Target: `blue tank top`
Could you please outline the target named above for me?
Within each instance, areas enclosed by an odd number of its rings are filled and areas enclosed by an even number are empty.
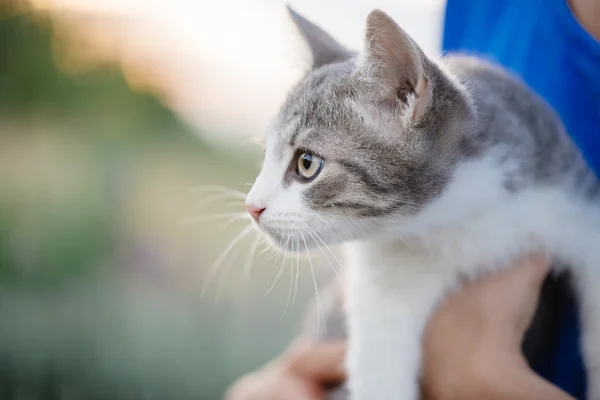
[[[560,115],[566,127],[591,167],[600,177],[600,44],[580,26],[568,7],[567,0],[447,0],[443,44],[443,51],[460,51],[478,54],[504,66],[523,79],[528,85],[549,102]],[[578,310],[576,305],[565,298],[567,310],[563,317],[556,348],[549,363],[534,367],[538,373],[578,399],[585,399],[586,378],[580,351]]]

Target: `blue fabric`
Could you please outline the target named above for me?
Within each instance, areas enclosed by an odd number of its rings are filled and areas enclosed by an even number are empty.
[[[570,134],[595,172],[600,176],[600,44],[581,27],[572,14],[565,0],[447,0],[443,45],[444,52],[457,51],[478,54],[504,66],[520,77],[533,89],[548,101],[560,115]],[[586,379],[580,352],[579,324],[577,304],[565,298],[566,311],[560,331],[557,348],[548,363],[535,368],[540,374],[579,399],[584,399]]]

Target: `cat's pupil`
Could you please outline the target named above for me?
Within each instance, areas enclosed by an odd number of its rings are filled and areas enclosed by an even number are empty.
[[[309,170],[311,166],[312,162],[312,161],[308,156],[304,156],[306,157],[303,157],[303,167],[307,170]]]

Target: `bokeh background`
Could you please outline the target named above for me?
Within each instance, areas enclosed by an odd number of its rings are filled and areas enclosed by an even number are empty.
[[[292,266],[296,262],[258,246],[253,252],[256,235],[251,232],[239,241],[222,263],[214,264],[250,222],[244,216],[243,195],[259,170],[262,148],[251,139],[260,136],[290,88],[310,64],[308,52],[288,17],[283,0],[0,0],[0,400],[83,399],[220,399],[229,383],[275,356],[297,334],[308,303],[315,295],[311,271],[304,255],[296,289]],[[431,54],[440,47],[443,0],[300,0],[288,2],[304,15],[323,26],[345,45],[360,50],[365,17],[376,6],[390,13]],[[318,252],[313,257],[318,286],[325,285],[332,275],[329,264]],[[249,280],[243,271],[252,265]]]

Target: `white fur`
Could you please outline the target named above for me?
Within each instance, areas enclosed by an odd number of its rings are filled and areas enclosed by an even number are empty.
[[[421,335],[433,308],[449,290],[456,287],[459,276],[476,276],[509,265],[514,258],[526,252],[541,251],[576,268],[574,272],[578,292],[583,305],[583,345],[589,377],[589,400],[600,400],[600,347],[594,344],[600,336],[600,209],[570,195],[568,189],[562,187],[534,188],[515,194],[508,193],[502,186],[502,178],[511,167],[497,163],[498,154],[490,154],[485,158],[460,164],[443,194],[413,217],[390,217],[377,222],[379,229],[365,232],[362,240],[347,243],[348,257],[348,305],[350,341],[348,360],[351,393],[354,400],[386,399],[393,400],[414,400],[418,398],[418,378],[421,356]],[[317,215],[303,204],[301,196],[307,185],[296,183],[284,188],[281,179],[292,157],[292,150],[281,159],[268,152],[263,169],[248,197],[247,203],[267,208],[258,225],[272,235],[277,232],[281,235],[280,224],[285,224],[289,233],[302,231],[307,238],[310,230],[321,232],[322,238],[329,242],[342,240],[339,232],[358,232],[356,227],[342,222],[334,215]]]
[[[578,268],[574,271],[583,306],[582,315],[584,322],[583,345],[590,382],[589,399],[600,400],[600,352],[594,342],[600,335],[600,216],[599,209],[577,200],[560,188],[533,189],[514,196],[502,196],[498,176],[501,171],[493,166],[493,160],[489,159],[462,165],[445,194],[414,221],[397,229],[404,240],[389,239],[376,242],[361,242],[348,244],[350,266],[348,298],[350,343],[348,362],[351,395],[354,400],[381,399],[413,400],[418,398],[418,382],[421,354],[420,342],[424,326],[435,304],[457,283],[459,274],[473,276],[509,265],[511,259],[528,251],[541,251]],[[416,239],[406,242],[406,236],[412,233]]]

